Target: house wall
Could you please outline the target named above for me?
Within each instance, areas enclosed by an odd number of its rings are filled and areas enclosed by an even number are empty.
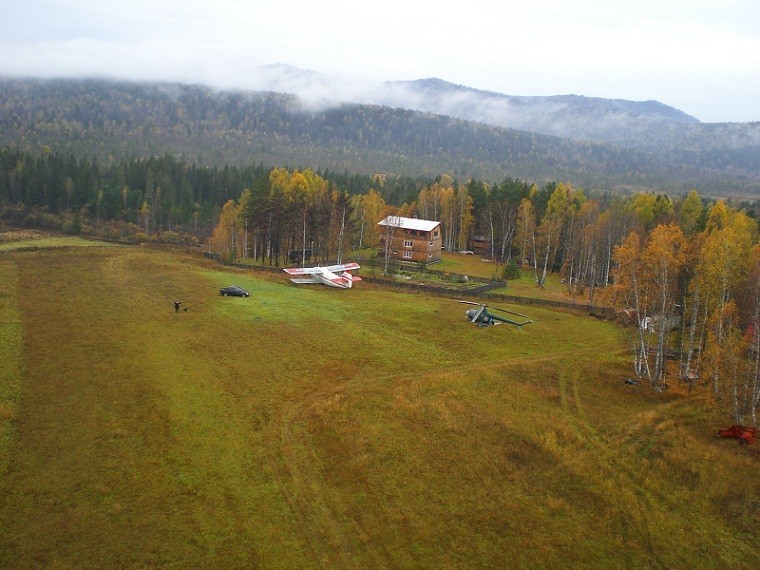
[[[491,255],[491,245],[490,240],[485,237],[477,236],[472,239],[471,250],[475,252],[478,255],[486,257]]]
[[[391,259],[416,263],[422,262],[429,263],[441,260],[442,235],[439,224],[431,233],[418,230],[410,230],[399,228],[395,228],[391,246]],[[385,236],[381,234],[379,255],[385,256]]]

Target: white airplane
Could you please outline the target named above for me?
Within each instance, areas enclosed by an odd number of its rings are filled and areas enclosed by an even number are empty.
[[[285,268],[284,271],[291,275],[308,275],[308,277],[290,279],[291,281],[298,284],[313,283],[321,283],[330,286],[340,288],[351,288],[354,282],[361,281],[360,277],[352,275],[350,271],[359,269],[360,267],[356,262],[349,263],[324,267],[296,268]]]

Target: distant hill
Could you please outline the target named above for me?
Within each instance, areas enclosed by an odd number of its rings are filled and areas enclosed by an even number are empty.
[[[445,172],[461,179],[472,177],[493,181],[511,178],[540,182],[565,179],[577,186],[599,189],[644,188],[678,193],[694,186],[706,195],[760,195],[758,125],[702,125],[679,111],[654,102],[639,104],[582,98],[548,98],[555,106],[554,116],[577,117],[578,125],[595,116],[607,116],[610,123],[637,115],[645,129],[667,132],[682,143],[665,151],[656,151],[631,144],[577,140],[457,118],[452,108],[445,114],[374,104],[336,103],[328,92],[319,100],[272,92],[218,92],[206,87],[175,84],[145,84],[99,80],[58,80],[0,79],[0,143],[38,152],[45,146],[61,152],[102,157],[144,156],[170,153],[204,164],[259,164],[334,170],[372,174],[437,175]],[[387,97],[400,97],[401,89],[412,88],[425,102],[454,105],[451,95],[458,93],[458,114],[485,112],[488,98],[495,103],[523,99],[472,91],[434,79],[409,84],[388,84]],[[716,138],[733,136],[733,145],[696,146],[702,135],[692,129],[706,129]],[[542,107],[538,98],[527,98],[523,108],[537,114]]]
[[[503,127],[576,140],[600,142],[654,154],[674,166],[724,172],[732,177],[756,179],[760,176],[760,123],[705,123],[677,109],[656,101],[637,102],[570,95],[541,96],[514,96],[479,90],[433,78],[372,84],[321,74],[284,65],[260,67],[261,85],[279,92],[293,93],[317,106],[342,102],[367,103],[426,112]]]
[[[625,128],[660,125],[672,123],[689,124],[699,124],[698,120],[676,109],[655,101],[638,102],[567,95],[545,97],[531,96],[512,96],[477,90],[432,78],[414,81],[386,83],[388,90],[382,99],[384,104],[391,106],[409,106],[408,101],[414,101],[414,108],[446,115],[495,125],[576,139],[586,139],[610,142],[621,138],[620,128]]]
[[[760,176],[760,123],[726,123],[704,124],[686,113],[656,101],[637,102],[568,95],[545,97],[517,97],[482,91],[455,85],[436,79],[426,79],[417,81],[389,83],[383,103],[392,106],[400,106],[406,100],[406,107],[499,126],[558,136],[575,140],[589,140],[653,153],[673,163],[709,169],[724,170],[753,177]]]

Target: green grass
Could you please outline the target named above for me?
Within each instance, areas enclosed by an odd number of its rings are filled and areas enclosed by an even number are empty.
[[[561,276],[557,274],[548,274],[543,288],[537,287],[533,268],[526,266],[521,269],[521,276],[517,279],[508,281],[505,287],[493,290],[494,293],[530,298],[535,298],[556,301],[569,302],[573,300],[566,287],[561,281]],[[497,264],[491,261],[486,261],[475,255],[465,255],[457,253],[442,252],[442,262],[433,267],[447,272],[485,278],[502,278],[503,264]],[[587,296],[579,295],[576,300],[580,303],[587,302]]]
[[[355,568],[378,567],[755,567],[758,561],[757,450],[711,437],[724,422],[700,399],[653,392],[621,382],[629,374],[623,338],[614,324],[530,307],[533,324],[522,330],[506,326],[479,329],[466,323],[463,307],[451,299],[390,291],[363,282],[349,290],[293,285],[284,276],[225,270],[205,259],[139,248],[59,248],[7,252],[0,257],[0,309],[3,350],[17,358],[0,359],[0,396],[5,403],[4,469],[0,475],[0,567],[214,567]],[[220,297],[219,287],[235,283],[252,292],[249,299]],[[187,311],[173,312],[176,298]]]
[[[7,252],[15,250],[60,248],[69,247],[96,247],[110,245],[105,242],[94,240],[90,240],[75,236],[64,237],[52,236],[46,236],[48,237],[28,238],[4,242],[0,241],[0,252]]]

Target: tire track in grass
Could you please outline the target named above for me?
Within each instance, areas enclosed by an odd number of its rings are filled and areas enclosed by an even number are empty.
[[[635,498],[641,521],[638,526],[636,520],[629,520],[630,515],[621,502],[618,502],[621,540],[624,546],[628,545],[631,529],[641,528],[650,560],[663,569],[668,565],[660,558],[652,540],[652,534],[648,520],[650,513],[663,510],[670,511],[678,508],[677,501],[656,489],[651,488],[647,479],[639,476],[619,454],[612,453],[609,443],[605,441],[586,419],[578,384],[578,370],[571,372],[570,382],[572,395],[572,404],[567,396],[567,380],[564,373],[559,374],[560,390],[565,416],[576,437],[583,442],[596,457],[602,458],[599,464],[603,469],[604,475],[598,472],[597,476],[603,484],[605,478],[613,480],[616,491],[615,496],[622,497],[630,488],[634,491],[628,495]],[[624,548],[627,563],[635,566],[635,561],[631,559],[629,548]]]
[[[14,263],[2,261],[0,265],[0,481],[9,461],[11,445],[14,439],[15,425],[21,393],[23,350],[21,316],[17,301],[19,288],[17,271]]]
[[[337,563],[344,567],[356,568],[367,566],[366,553],[376,568],[392,565],[389,554],[368,544],[368,534],[356,519],[346,514],[345,502],[333,493],[331,497],[324,493],[329,488],[318,474],[320,461],[314,449],[309,449],[305,438],[295,433],[293,426],[311,409],[324,399],[349,393],[357,381],[371,382],[367,379],[343,382],[335,387],[316,390],[286,409],[279,422],[273,422],[267,431],[268,448],[278,486],[301,530],[301,536],[313,558],[322,567],[333,567]],[[306,453],[299,453],[299,444],[303,444]]]
[[[358,520],[349,515],[346,503],[338,493],[324,494],[324,489],[329,488],[319,474],[319,461],[317,450],[309,448],[307,439],[293,427],[322,401],[341,395],[350,396],[373,390],[385,383],[400,382],[454,372],[466,367],[470,370],[484,370],[506,366],[526,366],[589,354],[597,354],[605,348],[596,346],[588,349],[563,351],[539,356],[519,357],[505,361],[463,363],[424,371],[353,378],[309,393],[286,409],[278,422],[274,422],[269,426],[265,438],[277,484],[286,500],[294,517],[302,531],[302,537],[313,557],[321,567],[333,567],[337,564],[353,568],[367,566],[369,560],[374,567],[418,566],[422,562],[416,559],[400,561],[381,546],[372,544],[371,537]],[[609,351],[619,350],[619,344],[608,346]],[[307,453],[301,453],[298,449],[305,449]]]

